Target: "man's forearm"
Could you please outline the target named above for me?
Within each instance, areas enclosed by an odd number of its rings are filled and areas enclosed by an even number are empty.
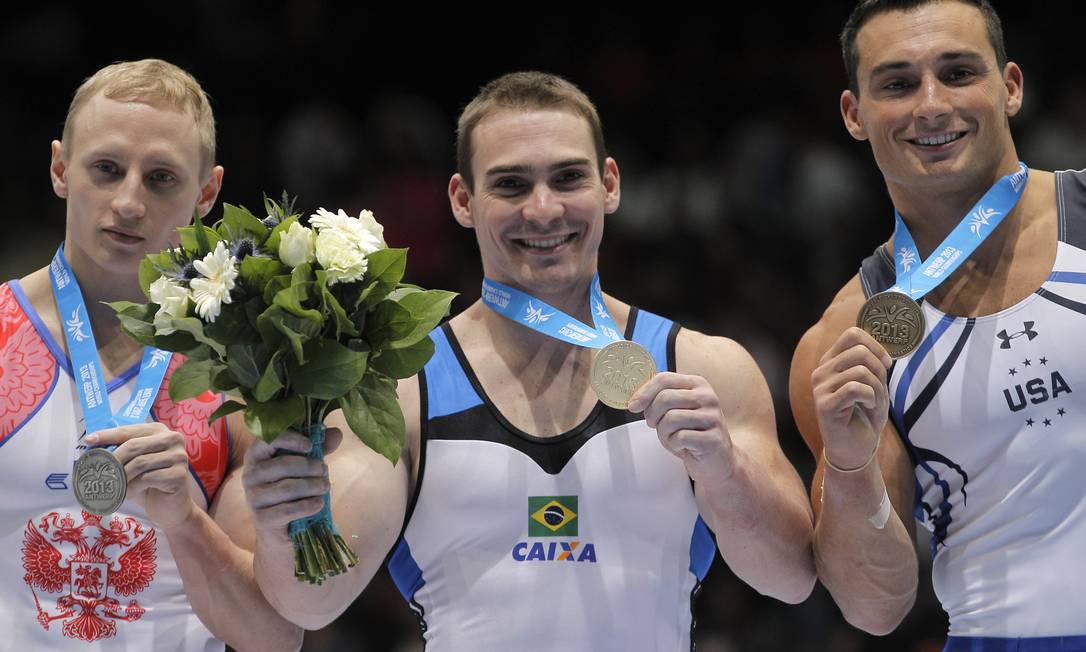
[[[796,481],[796,490],[792,491],[792,482],[776,483],[771,475],[740,449],[736,448],[731,470],[722,472],[715,482],[696,482],[695,487],[701,506],[714,530],[721,555],[735,574],[761,593],[791,603],[801,602],[811,593],[815,580],[815,568],[811,550],[811,517],[805,492]]]
[[[195,509],[193,515],[180,526],[164,532],[180,572],[189,601],[201,620],[215,636],[241,652],[283,650],[295,651],[301,648],[303,633],[301,629],[278,614],[261,592],[254,575],[252,554],[235,544],[207,513]]]
[[[823,480],[822,505],[815,527],[814,548],[819,577],[833,596],[848,622],[869,633],[881,635],[891,632],[910,610],[916,596],[918,567],[914,544],[908,531],[892,508],[884,522],[880,512],[889,507],[882,504],[888,494],[876,459],[867,468],[853,473],[843,473],[826,467]]]

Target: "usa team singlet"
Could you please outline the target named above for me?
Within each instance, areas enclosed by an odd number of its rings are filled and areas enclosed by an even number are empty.
[[[933,586],[951,622],[947,651],[1086,651],[1086,500],[1086,222],[1086,172],[1058,172],[1056,178],[1059,243],[1051,275],[1033,295],[995,315],[973,318],[954,317],[922,303],[928,326],[926,337],[911,356],[896,361],[890,373],[891,418],[916,467],[916,517],[932,532]],[[861,266],[860,279],[867,296],[893,285],[894,263],[883,246]]]
[[[566,651],[649,650],[672,651],[692,648],[692,603],[716,552],[715,540],[697,510],[691,481],[681,461],[663,448],[654,430],[638,415],[597,404],[585,421],[567,433],[551,438],[534,437],[515,428],[497,410],[483,390],[447,324],[430,334],[437,350],[420,375],[422,422],[418,484],[402,536],[388,562],[394,581],[419,618],[428,649],[434,652],[492,650],[561,650]],[[678,325],[635,307],[630,314],[626,336],[651,351],[658,369],[675,370],[674,348]]]
[[[0,285],[0,468],[6,489],[0,505],[0,635],[4,649],[93,651],[121,649],[160,652],[207,652],[224,649],[193,613],[165,537],[159,534],[140,506],[128,499],[115,514],[103,518],[83,511],[73,497],[71,473],[79,439],[84,432],[83,419],[69,360],[36,314],[16,281]],[[191,471],[202,491],[204,507],[210,502],[224,477],[229,457],[229,442],[224,420],[210,427],[205,419],[221,404],[221,396],[210,394],[174,404],[166,393],[168,374],[152,408],[152,417],[185,435]],[[109,402],[116,411],[132,395],[139,364],[109,383]],[[181,364],[180,356],[174,356],[168,373]]]

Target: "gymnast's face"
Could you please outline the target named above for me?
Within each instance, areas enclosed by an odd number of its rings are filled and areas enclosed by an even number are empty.
[[[462,225],[475,229],[485,274],[494,280],[525,290],[536,296],[558,296],[565,292],[584,291],[585,281],[595,274],[605,214],[613,213],[619,206],[619,171],[614,159],[606,158],[601,176],[589,123],[582,117],[568,110],[506,109],[494,112],[481,120],[472,133],[474,190],[458,174],[451,178],[449,192],[455,217]]]

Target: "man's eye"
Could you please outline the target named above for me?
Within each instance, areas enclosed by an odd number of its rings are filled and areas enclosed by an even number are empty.
[[[907,90],[911,85],[910,83],[904,80],[891,80],[883,85],[884,90],[893,91],[900,91]]]
[[[176,179],[173,175],[165,171],[154,171],[149,176],[150,181],[157,184],[167,184],[172,182]]]
[[[580,170],[567,170],[560,173],[556,179],[558,183],[563,183],[567,184],[576,182],[584,179],[586,175]]]
[[[523,189],[525,184],[521,180],[514,177],[499,178],[494,184],[494,187],[499,190],[509,192]]]
[[[113,163],[106,161],[101,161],[93,164],[94,169],[103,174],[112,176],[119,173],[118,167]]]
[[[960,69],[952,71],[946,75],[946,81],[953,83],[959,83],[967,81],[973,78],[975,75],[973,71],[966,69]]]

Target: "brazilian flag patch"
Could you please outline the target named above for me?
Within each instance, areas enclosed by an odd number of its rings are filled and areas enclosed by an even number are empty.
[[[528,496],[529,523],[528,537],[578,536],[577,510],[578,506],[578,496]]]

